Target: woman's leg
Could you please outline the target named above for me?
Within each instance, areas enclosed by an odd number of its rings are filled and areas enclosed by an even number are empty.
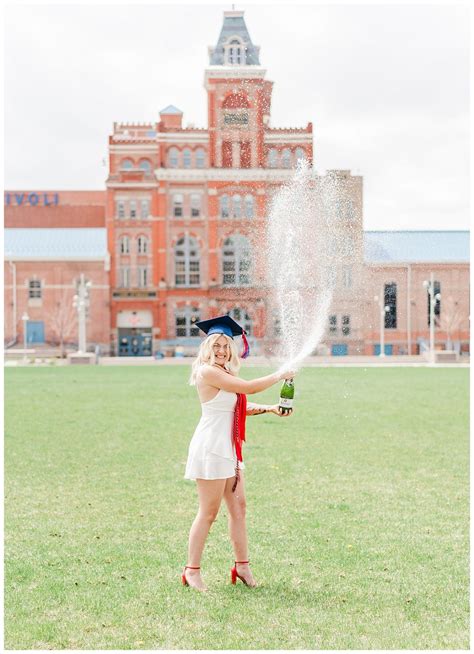
[[[199,567],[206,539],[212,524],[215,520],[219,511],[227,480],[225,479],[208,480],[202,479],[197,479],[197,486],[199,501],[199,507],[198,512],[190,530],[188,549],[188,566]],[[205,588],[200,575],[200,570],[186,569],[186,578],[191,586],[201,589]]]
[[[234,492],[232,492],[232,488],[235,478],[228,479],[225,486],[224,497],[228,510],[228,515],[229,533],[233,547],[236,561],[248,561],[248,544],[246,522],[246,503],[244,473],[241,469],[239,473],[240,477]],[[248,564],[237,564],[237,572],[243,577],[250,586],[256,585]]]

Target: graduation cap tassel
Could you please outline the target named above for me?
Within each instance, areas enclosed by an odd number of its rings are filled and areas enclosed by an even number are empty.
[[[242,338],[244,346],[244,349],[240,357],[244,359],[248,357],[249,353],[249,345],[246,336],[246,332],[244,331],[242,331]]]

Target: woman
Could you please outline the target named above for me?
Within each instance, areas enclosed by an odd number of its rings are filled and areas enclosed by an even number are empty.
[[[190,385],[196,385],[202,408],[202,416],[190,443],[185,478],[196,480],[199,500],[199,509],[189,533],[188,562],[183,571],[182,583],[201,591],[207,590],[200,573],[200,562],[206,539],[212,524],[216,519],[223,497],[227,505],[229,516],[229,531],[235,554],[235,564],[231,571],[232,584],[239,578],[250,587],[257,585],[249,568],[247,536],[245,517],[245,488],[242,457],[242,443],[245,439],[245,416],[272,413],[285,418],[292,413],[283,414],[279,412],[278,405],[260,405],[246,402],[246,395],[260,392],[284,379],[293,377],[295,372],[276,373],[250,381],[238,378],[240,363],[233,336],[242,335],[245,347],[243,357],[248,355],[248,347],[244,331],[230,316],[220,316],[211,320],[196,322],[197,326],[208,335],[202,343],[192,367]]]

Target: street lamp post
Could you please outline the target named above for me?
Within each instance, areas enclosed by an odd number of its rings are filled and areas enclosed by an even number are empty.
[[[430,345],[429,356],[431,363],[435,363],[435,310],[436,304],[441,298],[441,293],[435,293],[434,284],[434,273],[430,273],[430,281],[426,280],[423,282],[423,286],[428,292],[430,300],[429,299],[430,319]]]
[[[384,293],[382,287],[382,291],[380,296],[374,296],[374,301],[378,303],[379,308],[380,312],[380,350],[379,357],[385,357],[385,345],[384,341],[385,325],[385,314],[390,311],[390,307],[384,304]]]
[[[91,281],[85,282],[84,274],[81,273],[78,292],[73,299],[73,305],[76,309],[78,313],[78,353],[86,353],[86,310],[89,300],[89,290],[91,286]]]

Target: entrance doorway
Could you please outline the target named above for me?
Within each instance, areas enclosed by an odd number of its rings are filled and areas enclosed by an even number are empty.
[[[144,328],[140,329],[136,328],[120,328],[118,332],[119,352],[119,356],[152,356],[152,332],[151,328]]]

